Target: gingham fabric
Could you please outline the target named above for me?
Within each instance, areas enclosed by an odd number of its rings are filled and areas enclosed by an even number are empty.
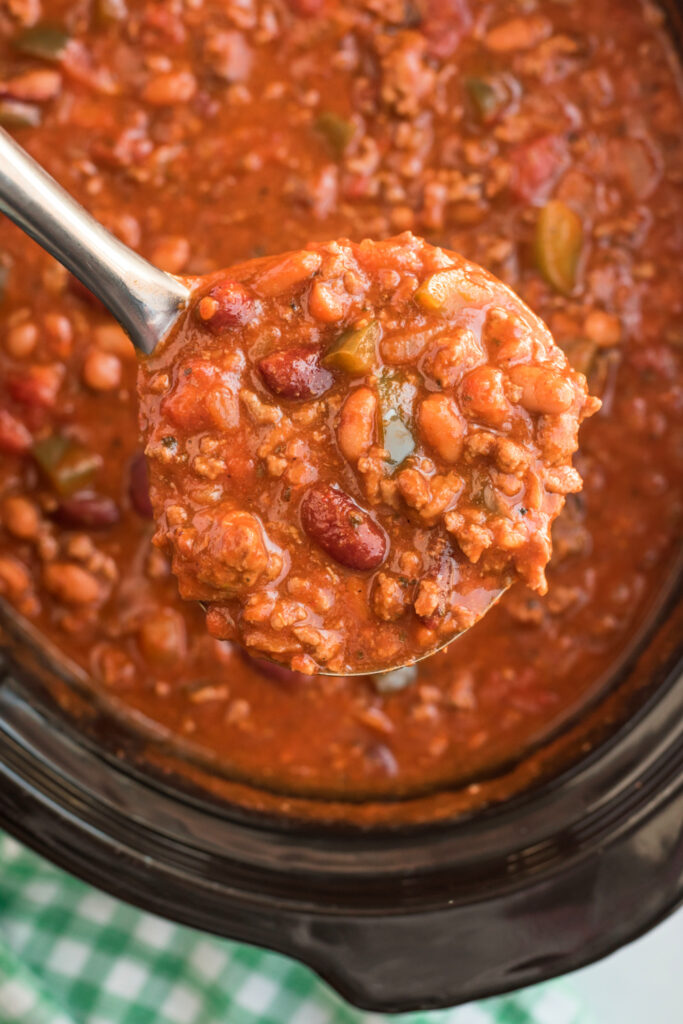
[[[404,1024],[587,1024],[587,1019],[561,982],[538,986],[512,996],[497,998],[455,1009],[386,1017],[354,1010],[311,971],[287,957],[242,944],[213,938],[135,909],[85,885],[0,833],[0,1024],[378,1024],[383,1021]]]

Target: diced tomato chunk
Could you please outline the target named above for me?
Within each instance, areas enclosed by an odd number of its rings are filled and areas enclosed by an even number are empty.
[[[12,399],[28,406],[40,407],[50,409],[56,405],[57,397],[64,375],[64,368],[58,364],[32,366],[20,374],[11,374],[7,380],[7,387]]]
[[[325,4],[325,0],[287,0],[289,6],[293,12],[300,15],[309,16],[315,15],[321,12]]]
[[[525,202],[539,201],[547,198],[551,188],[568,163],[568,150],[566,141],[563,137],[555,135],[544,135],[532,141],[518,145],[510,151],[510,160],[512,172],[510,187],[515,197]]]
[[[24,455],[30,450],[32,443],[32,437],[25,425],[5,409],[0,409],[0,452],[13,455]]]
[[[195,431],[215,426],[225,429],[236,426],[239,418],[238,398],[230,375],[208,361],[197,360],[185,367],[172,393],[163,400],[162,410],[176,425],[189,431]]]
[[[472,17],[466,0],[424,0],[423,6],[425,11],[421,26],[421,30],[427,41],[427,49],[431,56],[441,59],[451,57],[457,49],[461,40],[471,27]]]

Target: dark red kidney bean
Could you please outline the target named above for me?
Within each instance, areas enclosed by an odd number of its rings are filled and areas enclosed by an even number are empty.
[[[385,558],[387,547],[386,536],[366,511],[359,507],[347,494],[335,487],[329,486],[311,489],[303,498],[300,511],[302,526],[310,538],[316,542],[329,554],[341,564],[355,570],[368,570],[376,568]]]
[[[88,493],[80,493],[61,501],[51,514],[50,518],[59,525],[66,528],[104,529],[114,525],[120,520],[120,512],[115,502],[109,497]]]
[[[151,520],[153,516],[153,509],[149,495],[149,478],[147,461],[144,453],[138,452],[131,461],[129,472],[129,496],[131,503],[135,510],[141,517]]]
[[[308,399],[318,397],[328,390],[334,382],[333,374],[320,365],[320,353],[316,350],[301,348],[296,348],[273,353],[258,362],[258,369],[268,389],[274,394],[287,399]]]
[[[225,330],[243,325],[253,319],[256,312],[255,300],[246,287],[238,282],[227,279],[212,286],[199,301],[196,308],[198,318],[211,333],[219,334]]]

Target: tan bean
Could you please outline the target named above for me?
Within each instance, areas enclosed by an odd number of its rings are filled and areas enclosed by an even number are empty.
[[[45,587],[55,597],[68,604],[83,605],[96,602],[100,595],[100,586],[96,578],[89,572],[76,565],[66,562],[53,562],[46,566],[44,576]]]
[[[488,49],[497,53],[507,53],[531,48],[546,39],[552,32],[552,26],[548,19],[539,14],[523,17],[513,17],[492,28],[485,36],[485,44]]]
[[[420,285],[415,294],[416,301],[426,310],[446,314],[460,306],[479,306],[491,299],[491,285],[477,269],[458,266],[436,272],[430,276]]]
[[[454,401],[445,394],[434,394],[427,397],[421,404],[418,415],[419,428],[424,439],[446,463],[454,463],[460,458],[467,426]]]
[[[317,280],[313,285],[309,297],[309,311],[313,317],[324,323],[331,323],[338,322],[345,314],[345,304],[342,296],[327,285]]]
[[[183,271],[190,257],[190,242],[183,236],[167,236],[157,241],[153,248],[150,261],[165,271],[172,274],[178,274]]]
[[[26,321],[10,328],[5,336],[4,345],[8,354],[14,358],[25,358],[32,353],[36,345],[38,338],[38,329],[35,323],[31,321]]]
[[[43,324],[46,336],[51,345],[51,349],[61,358],[66,358],[71,352],[73,341],[73,330],[71,322],[68,317],[57,313],[47,313],[43,319]]]
[[[303,283],[309,279],[319,270],[322,260],[321,254],[315,252],[302,250],[287,255],[274,265],[269,267],[254,284],[255,290],[265,297],[269,297],[281,294]]]
[[[504,378],[501,371],[487,366],[482,366],[470,372],[464,379],[461,386],[462,408],[466,416],[494,426],[500,426],[510,413],[510,405],[506,397],[504,387]]]
[[[61,90],[62,82],[62,76],[58,71],[46,68],[28,71],[18,75],[0,84],[0,91],[5,95],[13,99],[24,102],[44,102],[55,98]]]
[[[195,77],[190,71],[167,71],[156,75],[147,82],[142,91],[142,100],[155,106],[172,106],[176,104],[188,102],[194,96],[197,86]]]
[[[96,346],[102,351],[113,354],[126,361],[136,359],[135,349],[131,341],[121,326],[113,322],[96,326],[93,331],[93,340]]]
[[[26,593],[30,587],[30,576],[27,568],[17,559],[8,556],[0,558],[0,594],[5,594],[12,598],[16,598]]]
[[[367,452],[374,441],[377,400],[375,393],[369,387],[360,387],[350,393],[341,410],[340,421],[337,433],[339,446],[346,459],[350,462],[355,463]]]
[[[141,625],[138,634],[138,643],[145,658],[151,663],[161,666],[178,665],[184,659],[187,648],[186,624],[179,612],[171,608],[159,608],[148,614]]]
[[[510,368],[510,377],[513,383],[522,388],[521,405],[530,412],[556,415],[565,412],[571,408],[575,397],[575,392],[570,381],[552,368],[520,365]]]
[[[82,374],[84,382],[91,389],[97,391],[108,391],[113,390],[120,386],[122,373],[121,363],[116,355],[102,351],[97,348],[93,347],[87,353],[83,366]]]
[[[40,517],[36,505],[29,499],[19,495],[6,497],[2,507],[2,523],[8,532],[19,539],[28,540],[35,538],[38,533],[40,525]]]
[[[618,344],[621,340],[621,324],[618,316],[599,310],[593,310],[587,316],[584,322],[584,330],[588,339],[600,347],[608,347]]]

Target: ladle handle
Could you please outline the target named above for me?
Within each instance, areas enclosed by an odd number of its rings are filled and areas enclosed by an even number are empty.
[[[172,326],[189,295],[188,289],[179,280],[155,267],[107,231],[20,147],[4,129],[0,129],[0,210],[67,268],[104,304],[123,327],[139,351],[149,354]]]

